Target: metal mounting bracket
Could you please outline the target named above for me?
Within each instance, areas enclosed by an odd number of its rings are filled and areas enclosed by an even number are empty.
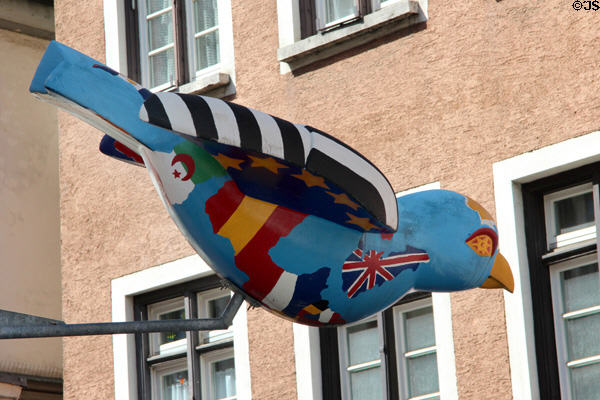
[[[230,326],[235,315],[244,300],[244,296],[235,292],[220,317],[199,319],[138,321],[97,323],[66,324],[62,321],[8,311],[0,309],[0,339],[55,337],[101,335],[159,332],[188,331],[198,331],[226,329]]]

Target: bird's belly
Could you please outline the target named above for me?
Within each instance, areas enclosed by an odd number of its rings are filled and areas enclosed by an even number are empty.
[[[339,225],[323,219],[249,197],[237,192],[234,181],[228,180],[209,197],[195,192],[189,197],[192,202],[174,207],[187,232],[190,240],[200,254],[204,254],[215,271],[271,310],[296,321],[314,325],[343,323],[360,319],[384,308],[395,301],[410,288],[411,276],[415,271],[416,263],[390,270],[388,280],[381,276],[382,269],[365,272],[347,267],[354,261],[356,251],[361,248],[366,234]],[[363,261],[370,266],[369,251],[365,247]],[[410,279],[396,278],[401,272]],[[386,251],[384,256],[397,256]],[[195,222],[192,213],[196,213]]]
[[[202,150],[187,152],[191,158],[182,159],[176,147],[172,153],[153,152],[145,155],[145,161],[164,202],[178,226],[195,249],[216,272],[268,308],[296,321],[315,325],[344,323],[363,318],[391,304],[410,288],[412,270],[392,269],[386,274],[378,265],[389,261],[381,259],[392,255],[394,240],[384,240],[380,248],[364,248],[365,239],[371,235],[382,236],[375,233],[365,233],[345,227],[330,221],[245,195],[227,173],[217,165],[214,169],[212,162]],[[354,268],[358,249],[363,252],[359,258],[368,268]],[[193,175],[179,160],[186,164],[196,164]]]

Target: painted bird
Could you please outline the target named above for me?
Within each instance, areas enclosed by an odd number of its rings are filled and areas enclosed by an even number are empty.
[[[480,287],[513,289],[513,278],[507,262],[498,251],[497,229],[489,213],[473,200],[454,192],[439,190],[421,192],[397,198],[384,175],[359,153],[327,134],[309,126],[292,123],[249,108],[209,97],[171,93],[152,93],[100,63],[60,43],[52,42],[42,59],[30,87],[34,95],[67,110],[106,133],[100,145],[101,151],[116,158],[146,167],[159,194],[175,223],[201,257],[236,290],[241,291],[270,310],[288,319],[310,325],[336,325],[360,320],[393,304],[411,290],[454,291]]]

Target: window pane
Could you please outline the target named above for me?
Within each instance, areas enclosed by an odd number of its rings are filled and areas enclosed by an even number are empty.
[[[598,268],[597,264],[593,264],[584,266],[561,272],[561,279],[563,298],[563,303],[565,312],[569,312],[593,306],[600,304],[600,286]]]
[[[172,0],[146,0],[146,3],[147,15],[149,15],[156,12],[167,8],[171,6],[172,4]]]
[[[407,359],[407,369],[409,388],[409,393],[410,397],[418,396],[431,393],[435,393],[439,391],[438,374],[436,355],[437,354],[434,353],[423,356]]]
[[[229,302],[230,296],[227,296],[216,299],[208,301],[208,318],[214,318],[218,317],[222,314]]]
[[[588,226],[592,226],[594,222],[593,197],[592,193],[588,192],[580,195],[557,201],[554,204],[556,231],[557,234],[562,234]]]
[[[196,38],[196,50],[198,71],[219,63],[220,62],[219,49],[219,37],[218,30],[212,32]]]
[[[351,396],[352,400],[374,400],[383,399],[382,380],[380,367],[378,367],[356,372],[350,373],[351,387]]]
[[[325,5],[325,24],[328,24],[334,21],[351,16],[354,16],[355,12],[355,0],[326,0]]]
[[[150,75],[151,87],[154,87],[171,82],[174,82],[175,74],[175,69],[174,50],[172,48],[152,56],[149,58],[150,66]]]
[[[377,360],[380,358],[379,347],[379,342],[377,325],[377,321],[371,321],[347,328],[347,338],[349,358],[349,364],[354,365],[370,361]]]
[[[163,376],[162,379],[162,400],[183,400],[187,399],[188,381],[188,375],[187,371],[180,371],[175,373]]]
[[[571,369],[571,379],[573,399],[576,400],[597,400],[600,393],[600,364],[595,364]]]
[[[194,3],[194,10],[195,32],[197,33],[216,26],[218,25],[218,15],[217,0],[195,0]]]
[[[600,326],[600,314],[596,314],[569,320],[566,321],[567,337],[569,361],[575,360],[595,355],[600,354],[600,342],[599,338]]]
[[[214,399],[222,399],[234,396],[236,395],[234,358],[216,362],[212,366],[212,374]]]
[[[172,11],[162,14],[149,20],[148,21],[148,47],[150,51],[163,47],[174,42],[173,33],[173,26]]]
[[[404,313],[404,321],[406,352],[436,345],[435,344],[435,339],[433,315],[433,311],[432,307],[427,307],[425,308]]]
[[[180,332],[160,332],[160,344],[170,343],[181,339],[185,339],[186,335],[185,330]],[[174,320],[185,319],[185,313],[184,309],[180,309],[162,314],[159,315],[159,320]]]

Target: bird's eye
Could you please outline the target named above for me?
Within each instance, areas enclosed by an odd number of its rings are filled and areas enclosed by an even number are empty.
[[[481,228],[476,231],[465,241],[470,248],[474,251],[480,256],[485,257],[490,257],[494,254],[497,247],[498,241],[498,237],[496,233],[493,229],[487,228]]]

